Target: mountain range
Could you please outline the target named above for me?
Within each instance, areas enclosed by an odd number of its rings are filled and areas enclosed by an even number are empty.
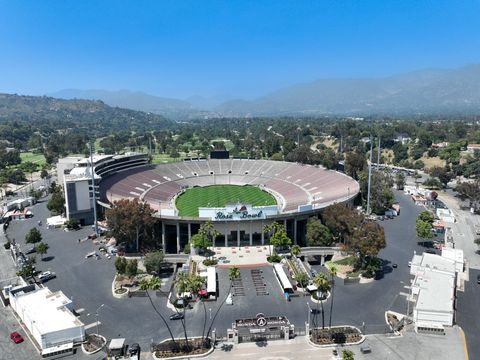
[[[235,99],[224,101],[196,96],[184,100],[160,97],[144,93],[125,90],[116,91],[67,89],[48,95],[66,99],[90,99],[101,100],[109,105],[160,114],[175,119],[202,117],[245,116],[312,115],[338,115],[359,116],[388,114],[392,115],[476,113],[480,112],[480,63],[455,69],[427,69],[380,78],[342,78],[322,79],[283,88],[253,100]]]

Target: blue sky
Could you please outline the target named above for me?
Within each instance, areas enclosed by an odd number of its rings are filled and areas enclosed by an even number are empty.
[[[215,96],[224,95],[252,98],[291,84],[333,77],[375,77],[431,67],[452,68],[480,62],[480,1],[407,0],[267,1],[180,1],[140,1],[96,1],[76,0],[40,1],[0,0],[0,91],[39,95],[67,88],[118,90],[123,89],[140,90],[161,96],[184,98],[193,95]]]

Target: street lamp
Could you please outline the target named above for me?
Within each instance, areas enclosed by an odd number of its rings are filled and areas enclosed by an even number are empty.
[[[306,305],[307,304],[308,313],[307,314],[307,321],[308,325],[310,323],[310,319],[311,309],[309,304],[307,301]]]
[[[99,335],[98,328],[98,318],[100,309],[105,305],[103,304],[101,304],[97,309],[95,313],[96,323],[96,331],[97,335]]]

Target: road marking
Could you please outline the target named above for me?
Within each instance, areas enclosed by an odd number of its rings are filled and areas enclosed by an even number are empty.
[[[97,322],[94,322],[84,326],[84,329],[87,330],[101,324],[101,322],[99,321],[95,321]]]
[[[75,312],[79,314],[83,313],[85,310],[84,308],[78,308],[80,309],[76,309]]]
[[[468,350],[466,340],[465,334],[462,328],[460,327],[459,327],[463,344],[465,359],[465,360],[469,360]]]
[[[400,292],[399,295],[407,297],[409,297],[409,294],[404,292]]]

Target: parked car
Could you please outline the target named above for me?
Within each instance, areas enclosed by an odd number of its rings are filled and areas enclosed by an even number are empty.
[[[56,274],[54,272],[48,271],[46,271],[42,273],[38,276],[39,279],[42,283],[54,278],[56,278]]]
[[[37,247],[34,246],[30,247],[24,251],[24,254],[31,254],[36,252],[36,248]]]
[[[22,336],[16,331],[15,331],[10,334],[10,338],[13,342],[17,344],[23,342],[24,340]]]
[[[134,343],[130,345],[128,349],[128,352],[130,356],[134,356],[137,355],[137,358],[140,353],[140,347],[138,343]]]
[[[184,315],[181,313],[178,313],[174,314],[170,316],[170,320],[179,320],[184,319]]]

